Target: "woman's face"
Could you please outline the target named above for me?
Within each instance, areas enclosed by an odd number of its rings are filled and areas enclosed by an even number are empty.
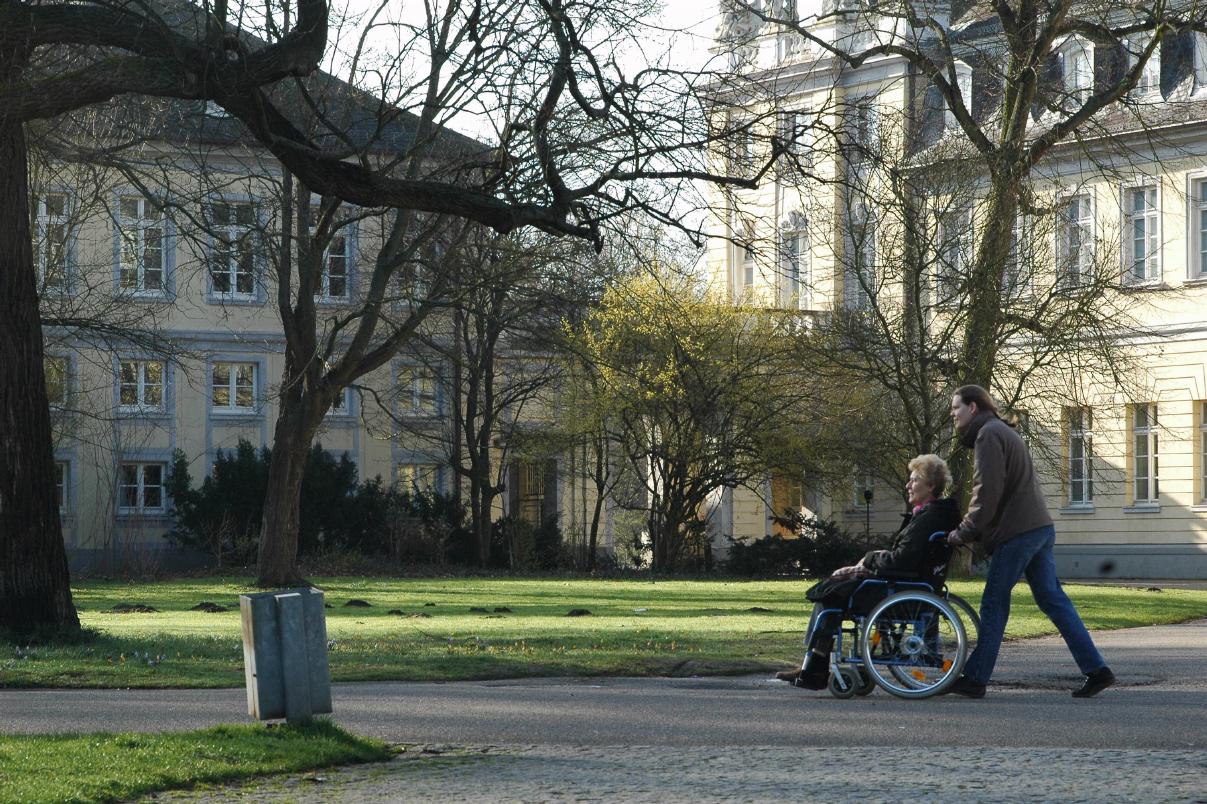
[[[933,486],[922,476],[916,471],[912,471],[906,484],[906,488],[909,505],[914,506],[919,505],[933,498]]]

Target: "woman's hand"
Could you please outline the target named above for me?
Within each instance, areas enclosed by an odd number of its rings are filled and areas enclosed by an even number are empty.
[[[842,579],[866,575],[868,570],[860,563],[858,564],[839,568],[832,573],[831,577],[835,579]]]

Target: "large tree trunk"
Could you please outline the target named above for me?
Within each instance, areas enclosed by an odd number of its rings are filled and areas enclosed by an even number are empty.
[[[43,362],[43,347],[30,228],[26,146],[22,124],[0,114],[0,196],[6,199],[12,214],[0,217],[0,366],[4,367],[0,387],[0,537],[0,629],[22,636],[79,630],[79,620],[71,596],[68,566],[57,503],[53,446]],[[10,59],[0,62],[0,78],[8,78],[16,70]]]
[[[265,498],[259,550],[257,585],[261,587],[283,587],[300,585],[304,582],[297,568],[301,489],[310,445],[326,407],[320,407],[313,399],[283,395],[274,434]]]

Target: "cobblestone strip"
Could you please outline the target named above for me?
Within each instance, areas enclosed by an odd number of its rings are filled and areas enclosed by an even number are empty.
[[[1174,751],[905,747],[898,749],[718,748],[511,746],[409,746],[391,762],[258,782],[244,787],[159,795],[153,800],[223,802],[307,802],[459,801],[476,802],[784,802],[789,800],[916,802],[952,801],[969,802],[1091,802],[1137,800],[1148,802],[1207,802],[1207,751]]]

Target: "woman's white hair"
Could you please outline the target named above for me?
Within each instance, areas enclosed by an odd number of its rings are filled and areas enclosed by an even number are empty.
[[[931,486],[936,497],[941,497],[945,490],[952,484],[952,475],[945,461],[936,454],[922,454],[909,461],[908,468],[911,472],[916,472]]]

